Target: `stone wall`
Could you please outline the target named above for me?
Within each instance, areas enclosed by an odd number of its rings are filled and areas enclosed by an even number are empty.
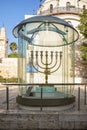
[[[78,113],[80,112],[75,113],[71,114],[73,113],[60,114],[57,112],[38,112],[40,111],[35,112],[31,111],[33,112],[25,112],[25,113],[22,111],[16,111],[4,112],[6,111],[2,112],[1,110],[0,115],[0,130],[57,130],[64,129],[69,130],[67,129],[72,130],[77,129],[81,130],[83,129],[87,129],[87,112],[86,114],[84,113]]]
[[[17,68],[18,64],[18,59],[16,58],[3,58],[1,62],[0,63],[0,76],[2,76],[4,78],[10,78],[14,77],[17,78],[18,76],[18,66]]]

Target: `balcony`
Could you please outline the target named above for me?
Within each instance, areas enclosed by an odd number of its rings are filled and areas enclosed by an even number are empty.
[[[69,7],[57,7],[53,9],[49,9],[42,11],[41,9],[40,12],[37,14],[43,15],[47,15],[60,14],[68,14],[66,13],[71,14],[77,14],[81,13],[83,9],[74,7],[75,6],[71,6]]]

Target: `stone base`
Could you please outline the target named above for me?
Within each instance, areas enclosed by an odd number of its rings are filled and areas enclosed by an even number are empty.
[[[60,98],[46,98],[46,97],[41,99],[41,98],[36,97],[38,98],[34,97],[26,97],[20,96],[18,95],[16,99],[17,103],[24,106],[41,107],[39,106],[47,107],[60,106],[64,106],[72,104],[75,102],[75,96]]]
[[[87,130],[87,113],[79,113],[81,112],[74,113],[76,112],[72,113],[73,112],[68,113],[64,113],[50,112],[49,111],[43,112],[31,112],[33,111],[28,112],[24,111],[25,112],[21,111],[7,111],[1,112],[0,110],[0,130]]]

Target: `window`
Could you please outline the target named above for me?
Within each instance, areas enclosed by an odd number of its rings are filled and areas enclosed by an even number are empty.
[[[70,2],[68,2],[67,1],[66,6],[67,11],[70,11]]]
[[[86,9],[86,5],[83,5],[83,9]]]
[[[0,63],[2,63],[2,58],[0,58]]]
[[[54,12],[53,11],[53,6],[54,5],[50,4],[50,13]]]

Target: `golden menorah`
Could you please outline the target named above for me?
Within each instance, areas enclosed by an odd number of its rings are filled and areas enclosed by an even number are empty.
[[[59,69],[61,65],[62,53],[61,51],[58,52],[57,50],[56,52],[50,51],[51,52],[45,51],[46,52],[42,51],[31,51],[31,59],[32,65],[35,69],[37,72],[44,73],[45,75],[45,83],[48,84],[48,75],[50,75],[50,74],[55,72]],[[34,63],[35,60],[36,63]],[[38,68],[36,66],[37,64]],[[49,59],[50,57],[50,61]],[[54,59],[56,60],[53,60]]]

